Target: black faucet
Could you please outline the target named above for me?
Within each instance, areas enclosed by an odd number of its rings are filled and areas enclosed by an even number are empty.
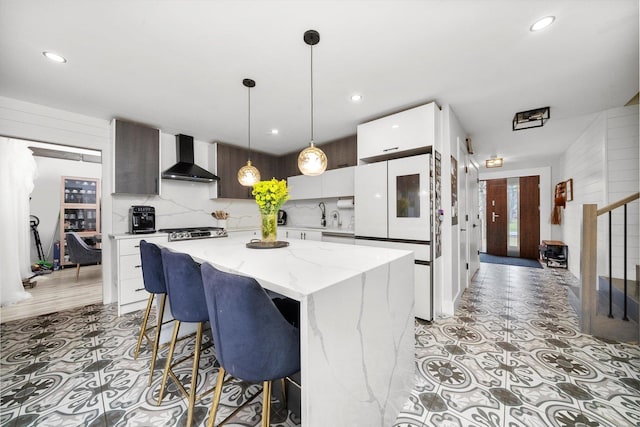
[[[326,211],[325,204],[322,202],[320,202],[318,206],[320,207],[322,213],[321,218],[321,226],[324,227],[326,226]]]

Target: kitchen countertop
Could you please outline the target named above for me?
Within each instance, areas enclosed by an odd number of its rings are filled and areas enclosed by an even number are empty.
[[[414,257],[411,251],[378,248],[308,240],[291,240],[288,247],[273,249],[248,249],[246,235],[231,235],[225,238],[195,240],[161,243],[164,247],[189,254],[197,261],[210,263],[219,269],[256,278],[263,287],[299,301],[300,305],[301,379],[301,420],[304,427],[323,427],[329,425],[364,425],[374,427],[387,427],[392,425],[409,396],[414,379]]]

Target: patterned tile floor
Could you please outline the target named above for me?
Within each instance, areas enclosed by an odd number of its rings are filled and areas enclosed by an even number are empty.
[[[636,345],[622,344],[594,338],[579,332],[577,315],[568,302],[569,285],[578,285],[577,280],[564,269],[540,269],[482,263],[472,285],[464,295],[454,317],[438,320],[431,324],[418,324],[416,331],[416,350],[417,382],[403,411],[394,427],[452,426],[539,426],[588,427],[605,426],[640,426],[640,348]]]
[[[483,263],[470,289],[466,292],[454,317],[439,319],[432,324],[416,323],[416,384],[394,427],[451,426],[640,426],[640,347],[607,341],[577,333],[577,318],[567,301],[568,285],[576,279],[564,270],[536,269]],[[142,311],[117,318],[115,305],[94,305],[78,309],[2,324],[0,343],[0,425],[8,426],[184,426],[186,419],[186,402],[171,385],[160,408],[155,404],[165,359],[158,362],[152,386],[147,387],[150,352],[144,351],[136,361],[133,356]],[[225,385],[220,420],[257,388],[240,382]],[[252,404],[235,416],[228,426],[259,426],[262,400],[259,396]],[[300,425],[300,421],[274,398],[272,425],[286,427]],[[206,354],[201,363],[200,391],[214,384],[217,371],[214,359]],[[203,426],[212,400],[210,395],[197,403],[193,426]],[[187,362],[178,375],[187,381],[191,371]],[[177,351],[183,353],[189,351],[189,342],[185,340]],[[333,420],[326,425],[341,426],[340,420]]]

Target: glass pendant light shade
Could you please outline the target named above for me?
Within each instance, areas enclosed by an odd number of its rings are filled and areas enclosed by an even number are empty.
[[[252,165],[250,158],[251,150],[251,107],[250,92],[252,87],[255,87],[255,81],[251,79],[243,79],[243,85],[248,88],[248,157],[247,164],[239,169],[237,176],[239,183],[244,186],[252,186],[261,180],[259,169]]]
[[[327,169],[327,156],[321,149],[315,146],[313,141],[314,131],[314,119],[313,108],[314,104],[313,91],[313,46],[319,43],[320,39],[319,33],[314,30],[309,30],[304,33],[303,39],[306,44],[310,46],[310,56],[311,60],[310,75],[311,89],[310,93],[311,107],[311,140],[310,145],[299,153],[298,160],[298,167],[302,174],[310,176],[315,176],[320,175]]]
[[[299,169],[304,175],[315,176],[322,174],[327,169],[327,158],[324,152],[312,143],[311,142],[310,146],[301,151],[298,157],[298,165]]]
[[[259,170],[254,166],[252,164],[250,160],[248,160],[246,165],[240,168],[237,175],[238,180],[242,186],[252,186],[256,183],[261,179]]]

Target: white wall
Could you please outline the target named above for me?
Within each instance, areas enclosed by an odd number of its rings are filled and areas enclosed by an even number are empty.
[[[575,276],[580,276],[581,230],[582,204],[597,204],[599,208],[637,192],[639,187],[638,176],[638,105],[607,110],[599,114],[583,133],[567,150],[554,168],[553,183],[573,178],[574,201],[568,203],[563,215],[563,223],[559,226],[554,226],[554,237],[562,240],[569,245],[569,268]],[[638,246],[639,235],[638,218],[638,201],[628,206],[629,224],[628,278],[635,278],[635,265],[639,263]],[[613,213],[614,234],[613,239],[613,277],[623,277],[622,242],[622,208]],[[598,218],[598,275],[608,275],[608,215],[603,215]]]
[[[442,206],[445,213],[442,225],[443,239],[442,280],[435,285],[440,287],[440,314],[449,316],[454,314],[456,302],[460,297],[466,285],[461,286],[460,280],[466,280],[466,258],[461,257],[461,250],[468,250],[460,248],[461,240],[460,232],[463,227],[466,211],[458,210],[458,224],[453,225],[452,218],[452,202],[451,181],[452,155],[457,161],[457,175],[458,179],[457,192],[458,205],[461,200],[466,200],[466,188],[463,184],[464,168],[467,161],[467,155],[464,143],[467,134],[449,105],[445,105],[442,109]]]
[[[640,182],[638,178],[640,157],[639,152],[639,108],[637,104],[627,107],[606,110],[606,160],[607,192],[606,196],[607,204],[613,203],[640,191]],[[628,227],[627,246],[627,277],[632,280],[636,277],[636,265],[640,263],[640,229],[638,220],[640,213],[640,202],[636,201],[627,206],[627,223]],[[613,210],[612,219],[612,270],[614,277],[623,278],[624,274],[624,244],[623,229],[624,219],[623,208]],[[604,239],[608,243],[608,223]]]

